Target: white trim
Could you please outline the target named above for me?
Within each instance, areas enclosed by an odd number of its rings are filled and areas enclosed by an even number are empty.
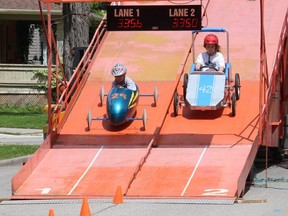
[[[38,15],[40,14],[40,10],[31,10],[15,9],[0,9],[0,14],[9,14],[26,15]],[[62,10],[51,10],[51,14],[53,15],[57,15],[61,16],[62,14]],[[47,15],[47,10],[43,10],[43,14]]]

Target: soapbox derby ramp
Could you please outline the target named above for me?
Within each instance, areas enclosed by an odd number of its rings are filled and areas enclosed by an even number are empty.
[[[237,116],[230,118],[231,109],[210,110],[210,111],[192,110],[188,107],[180,108],[178,118],[174,117],[172,104],[158,139],[158,147],[153,150],[146,163],[141,169],[126,196],[132,196],[151,197],[155,196],[164,197],[168,194],[177,198],[182,197],[185,203],[185,198],[194,199],[196,203],[215,203],[217,199],[231,202],[245,192],[246,179],[252,166],[258,149],[259,110],[259,57],[259,41],[260,35],[252,25],[258,20],[259,13],[256,7],[248,6],[253,8],[253,12],[250,11],[245,20],[239,19],[235,20],[231,11],[235,12],[234,3],[226,1],[224,11],[220,9],[221,5],[211,3],[211,8],[216,13],[209,19],[212,26],[216,26],[220,16],[229,14],[229,19],[219,24],[226,26],[231,31],[233,47],[231,54],[234,71],[240,72],[241,78],[241,99],[237,104]],[[273,49],[269,49],[269,55],[274,56],[278,42],[277,38],[273,43]],[[279,33],[284,16],[278,20],[277,32]],[[240,26],[248,30],[245,35],[239,34]],[[241,2],[241,6],[236,9],[239,14],[247,3]],[[267,35],[274,37],[276,28],[273,24],[274,30]],[[181,83],[176,91],[183,92]],[[250,45],[243,48],[244,43]],[[273,66],[273,56],[270,60]],[[185,71],[189,71],[189,65]],[[267,6],[268,10],[273,8]],[[281,3],[276,7],[281,7]]]
[[[76,198],[85,195],[92,197],[113,197],[118,185],[122,185],[122,190],[125,190],[140,162],[147,153],[149,144],[153,138],[155,132],[155,128],[159,128],[166,112],[162,112],[169,106],[168,96],[170,98],[173,91],[167,91],[166,87],[172,89],[174,82],[158,83],[159,96],[157,107],[153,106],[153,99],[147,97],[139,98],[139,103],[137,109],[140,114],[145,108],[149,117],[146,130],[140,130],[143,126],[141,121],[133,121],[127,125],[122,125],[116,128],[112,126],[106,121],[94,121],[88,131],[86,118],[87,116],[87,110],[91,108],[93,113],[103,117],[106,113],[105,102],[103,106],[99,106],[99,98],[97,93],[100,85],[104,85],[108,90],[111,86],[111,82],[102,83],[96,82],[92,79],[88,80],[82,91],[55,143],[50,148],[48,141],[50,137],[40,146],[41,150],[29,160],[22,169],[13,179],[14,192],[13,199],[37,199]],[[154,83],[137,82],[140,89],[153,89]],[[87,100],[87,95],[96,92],[93,100]],[[31,170],[32,171],[25,181],[21,183],[22,179]]]
[[[241,99],[238,104],[238,113],[236,117],[231,118],[229,109],[220,110],[200,111],[198,110],[192,111],[188,107],[179,109],[179,115],[175,118],[173,112],[173,105],[169,108],[169,113],[166,119],[158,139],[158,147],[154,148],[146,163],[142,168],[127,194],[131,196],[139,195],[145,197],[157,196],[162,197],[168,196],[194,200],[199,203],[233,203],[235,199],[242,196],[245,191],[246,179],[248,176],[258,149],[257,141],[258,125],[258,102],[252,97],[258,95],[258,87],[256,82],[245,81],[242,86]],[[151,178],[157,174],[158,178]],[[178,88],[181,90],[182,86]]]
[[[50,143],[48,137],[37,152],[12,179],[13,199],[30,199],[79,198],[85,195],[91,198],[112,198],[119,184],[122,188],[123,195],[128,198],[186,198],[198,200],[223,199],[231,202],[242,194],[245,183],[257,150],[258,118],[258,102],[259,74],[254,73],[259,70],[259,31],[255,26],[260,15],[258,5],[253,1],[243,1],[236,4],[226,0],[221,4],[211,1],[208,9],[211,26],[217,26],[220,15],[226,14],[227,19],[221,21],[221,26],[227,26],[234,44],[231,54],[237,56],[233,67],[241,73],[241,98],[237,107],[237,115],[233,118],[229,117],[230,110],[207,111],[191,110],[185,107],[180,109],[177,118],[173,115],[173,95],[175,91],[182,92],[181,76],[182,72],[181,67],[186,64],[182,59],[190,52],[191,38],[188,32],[173,32],[139,33],[131,32],[107,33],[99,51],[91,63],[90,74],[66,120],[55,143]],[[147,109],[148,118],[146,131],[139,130],[142,126],[141,121],[134,121],[126,127],[116,131],[104,122],[93,122],[89,132],[87,128],[87,110],[92,108],[92,113],[98,113],[100,118],[106,114],[105,106],[99,106],[98,91],[102,84],[108,90],[111,86],[111,64],[115,59],[124,61],[131,70],[129,74],[146,93],[154,87],[155,81],[159,91],[157,107],[151,106],[151,98],[139,99],[138,110],[142,114],[143,108]],[[283,19],[277,25],[272,25],[274,30],[279,30]],[[245,28],[249,28],[245,35],[238,33]],[[149,148],[152,143],[158,144],[157,148]],[[233,13],[242,14],[243,20]],[[191,64],[187,64],[185,71],[188,71]],[[268,42],[277,45],[278,40]],[[250,44],[243,48],[243,42]],[[249,67],[242,62],[249,62]],[[244,10],[249,6],[250,10]]]
[[[122,185],[122,190],[125,191],[144,157],[146,156],[153,141],[154,134],[159,132],[168,109],[176,85],[175,81],[180,75],[184,59],[189,51],[190,39],[189,32],[108,32],[91,63],[87,71],[89,75],[85,83],[79,90],[79,95],[69,111],[65,112],[65,121],[54,143],[50,143],[50,135],[38,150],[12,179],[13,194],[12,199],[46,199],[82,197],[84,195],[91,197],[113,197],[118,186]],[[99,97],[99,90],[101,86],[108,90],[111,86],[113,79],[110,68],[118,61],[125,63],[129,71],[129,75],[137,84],[142,94],[149,94],[157,84],[159,95],[156,107],[152,98],[140,96],[136,113],[141,115],[146,108],[148,118],[146,130],[140,130],[143,126],[141,121],[133,121],[129,124],[114,128],[106,121],[93,121],[88,131],[87,124],[87,112],[90,108],[94,117],[105,117],[106,113],[105,101],[101,107]],[[173,50],[169,45],[173,41]]]

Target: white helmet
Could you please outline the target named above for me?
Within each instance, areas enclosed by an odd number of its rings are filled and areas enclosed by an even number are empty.
[[[125,65],[120,63],[118,63],[114,65],[111,72],[113,76],[120,76],[126,73],[127,69]]]

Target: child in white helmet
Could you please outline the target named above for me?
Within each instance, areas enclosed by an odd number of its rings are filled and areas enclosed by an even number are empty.
[[[137,89],[135,82],[130,78],[127,76],[126,75],[127,69],[125,65],[120,63],[116,63],[113,67],[111,72],[115,79],[112,84],[112,87],[120,87],[127,88],[133,91],[136,91]]]

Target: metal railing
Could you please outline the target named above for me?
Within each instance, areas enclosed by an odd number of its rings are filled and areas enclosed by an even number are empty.
[[[261,57],[261,68],[262,70],[260,76],[260,82],[262,83],[260,86],[260,94],[262,94],[262,98],[260,95],[260,114],[259,137],[259,144],[265,146],[271,146],[275,147],[277,144],[270,143],[272,142],[271,136],[275,128],[279,129],[280,134],[283,133],[283,127],[284,110],[279,109],[279,120],[276,122],[272,122],[271,118],[273,110],[271,109],[274,97],[277,90],[277,86],[280,81],[283,85],[280,87],[284,88],[286,83],[282,81],[285,80],[287,84],[286,70],[285,67],[282,67],[283,63],[283,56],[285,51],[288,52],[285,48],[285,41],[287,44],[288,32],[288,18],[286,14],[282,27],[277,50],[276,56],[270,78],[270,80],[268,76],[268,70],[267,65],[265,65],[263,61],[267,61],[266,60],[262,54]]]
[[[57,99],[55,106],[48,116],[48,120],[50,117],[49,126],[49,133],[53,131],[57,135],[58,131],[63,125],[72,108],[72,104],[75,102],[78,95],[88,76],[87,72],[89,68],[91,62],[96,53],[99,46],[106,33],[106,15],[100,23],[94,34],[92,39],[81,60],[75,70],[69,81],[64,80],[60,78],[57,74],[52,74],[57,80],[57,87],[56,91]],[[60,88],[59,90],[60,85],[64,85],[65,87],[64,91],[60,93]],[[51,105],[51,98],[48,97],[48,106]],[[56,68],[58,68],[59,63],[57,60],[56,64]],[[61,114],[65,109],[65,115]],[[57,125],[56,127],[52,127],[53,125]],[[58,48],[55,45],[54,48]],[[52,40],[54,38],[52,35]],[[55,53],[58,55],[58,52]]]

